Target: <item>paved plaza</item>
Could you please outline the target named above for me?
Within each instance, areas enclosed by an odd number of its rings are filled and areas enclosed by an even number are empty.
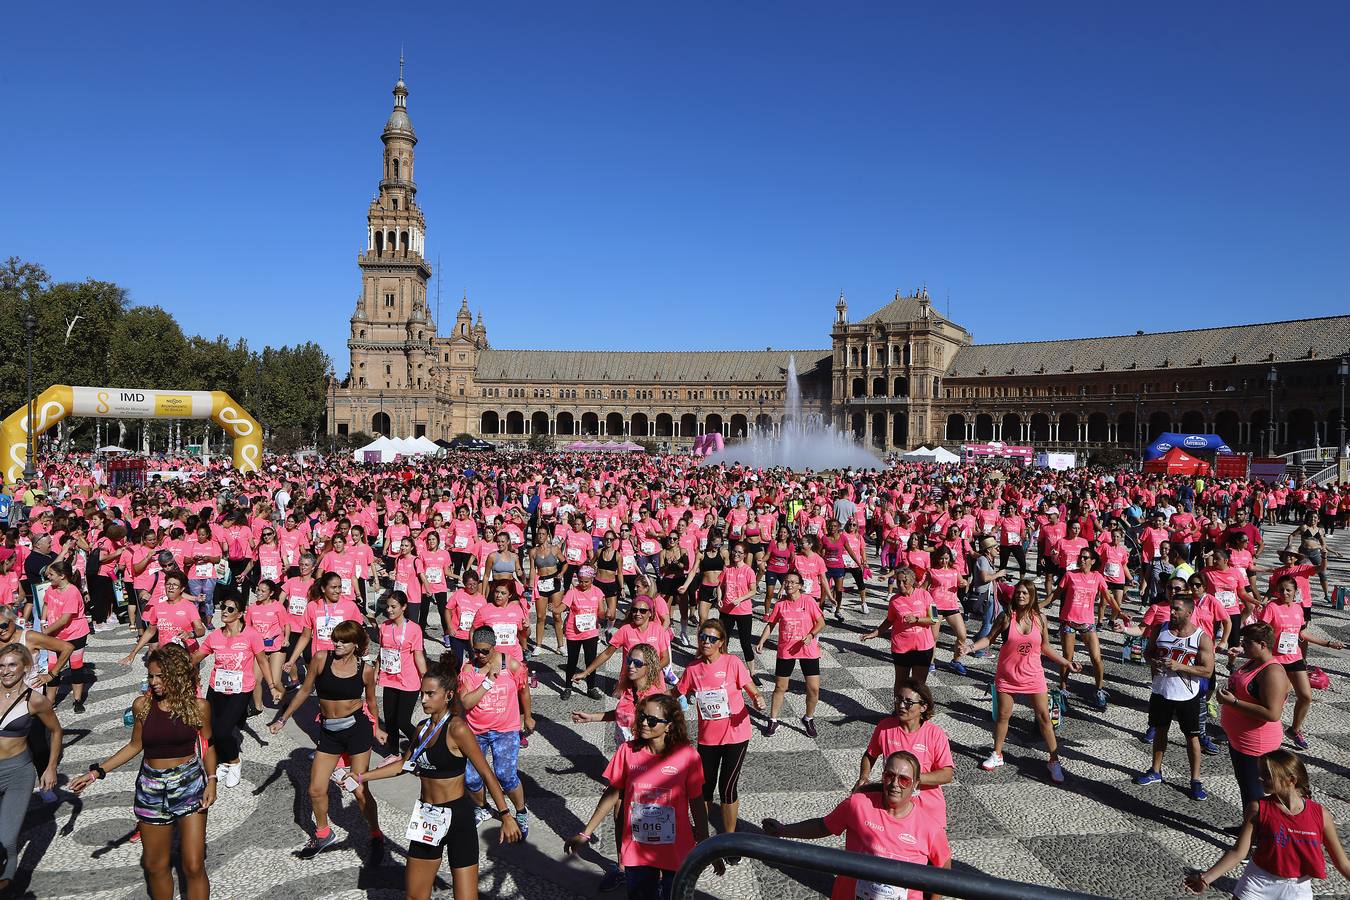
[[[936,720],[952,739],[956,781],[945,789],[955,864],[1002,877],[1124,898],[1179,897],[1185,868],[1210,865],[1230,839],[1221,830],[1239,820],[1238,792],[1226,754],[1204,758],[1203,775],[1211,799],[1197,804],[1186,797],[1185,752],[1174,736],[1161,786],[1137,787],[1129,779],[1149,763],[1149,748],[1141,742],[1148,692],[1147,667],[1120,663],[1120,637],[1105,636],[1112,707],[1103,715],[1086,704],[1090,674],[1081,675],[1059,734],[1067,784],[1052,786],[1030,710],[1018,709],[1010,735],[1004,768],[988,775],[977,768],[992,744],[987,693],[994,659],[972,662],[968,677],[941,668],[929,679],[940,708]],[[395,846],[381,866],[362,868],[366,832],[351,800],[332,809],[334,827],[348,839],[309,862],[291,857],[312,827],[306,791],[311,740],[293,723],[275,737],[264,729],[272,714],[265,710],[245,736],[243,782],[235,789],[222,788],[209,817],[208,862],[214,898],[290,897],[391,898],[402,896],[402,836],[417,786],[411,778],[377,784],[383,826]],[[765,739],[759,717],[742,779],[741,826],[750,831],[766,815],[789,820],[823,815],[845,796],[874,723],[891,705],[892,670],[882,641],[861,645],[857,636],[880,621],[880,604],[874,601],[872,616],[831,624],[824,634],[818,741],[801,731],[801,683],[794,679],[777,735]],[[609,724],[572,725],[567,712],[602,705],[578,695],[567,705],[559,700],[562,656],[543,654],[533,703],[538,728],[520,762],[532,819],[529,842],[498,849],[495,825],[485,826],[481,889],[485,897],[561,898],[596,895],[599,854],[564,863],[560,843],[585,823],[600,793],[599,777],[612,750]],[[131,811],[132,763],[78,797],[60,791],[55,805],[34,798],[21,842],[22,869],[33,869],[30,890],[37,897],[107,900],[145,896]],[[143,671],[117,664],[130,645],[124,631],[93,636],[89,655],[100,676],[85,714],[76,718],[65,701],[57,709],[67,729],[63,774],[71,775],[112,754],[129,735],[121,720]],[[1313,662],[1329,671],[1334,691],[1317,693],[1306,731],[1312,747],[1306,755],[1317,798],[1343,823],[1350,823],[1350,656],[1316,650]],[[829,890],[829,878],[745,861],[721,878],[706,874],[699,886],[711,896],[745,898],[812,897]],[[1333,584],[1350,584],[1350,539],[1340,532],[1331,538]],[[1350,642],[1350,616],[1327,608],[1318,590],[1316,622],[1334,636]],[[1318,887],[1319,896],[1350,897],[1350,886],[1333,872]],[[613,859],[613,828],[606,824],[594,849]],[[1266,528],[1268,546],[1282,546],[1289,527]],[[448,870],[444,868],[441,895],[450,896]],[[766,701],[772,683],[760,678]]]

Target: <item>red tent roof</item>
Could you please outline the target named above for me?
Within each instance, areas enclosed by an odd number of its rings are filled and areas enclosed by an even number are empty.
[[[1160,457],[1146,462],[1144,469],[1145,473],[1158,474],[1191,475],[1208,473],[1210,465],[1174,446]]]

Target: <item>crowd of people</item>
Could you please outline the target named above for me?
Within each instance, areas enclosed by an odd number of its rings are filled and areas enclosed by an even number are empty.
[[[613,752],[594,813],[566,847],[579,853],[612,818],[617,847],[599,887],[637,898],[669,897],[675,869],[698,840],[739,827],[739,784],[754,728],[773,739],[799,668],[803,700],[800,733],[816,739],[823,633],[847,642],[889,641],[895,706],[881,710],[852,791],[825,817],[794,823],[764,819],[765,834],[806,840],[844,833],[846,849],[935,866],[951,866],[943,786],[952,782],[955,764],[927,678],[940,665],[972,680],[966,664],[994,655],[990,748],[980,770],[1001,768],[1017,698],[1032,706],[1054,785],[1070,777],[1057,751],[1056,726],[1069,713],[1110,718],[1118,690],[1105,666],[1102,635],[1112,631],[1151,673],[1147,731],[1153,762],[1134,782],[1158,784],[1174,722],[1188,754],[1190,799],[1207,800],[1200,759],[1227,750],[1244,806],[1232,851],[1184,881],[1198,891],[1245,859],[1238,898],[1311,896],[1311,880],[1325,877],[1324,853],[1350,876],[1331,816],[1316,800],[1301,756],[1311,750],[1303,729],[1322,674],[1307,655],[1344,649],[1314,621],[1335,599],[1326,575],[1330,535],[1350,517],[1350,489],[1100,471],[897,464],[880,471],[814,473],[701,464],[689,457],[522,453],[451,456],[376,467],[333,459],[271,459],[255,474],[199,466],[188,479],[106,487],[75,461],[50,464],[39,479],[14,486],[0,560],[0,840],[7,854],[0,890],[16,878],[17,840],[34,786],[79,792],[140,757],[132,807],[151,897],[173,896],[171,849],[177,836],[186,897],[209,897],[205,817],[242,779],[245,721],[261,715],[275,734],[290,720],[317,721],[306,799],[314,824],[296,855],[309,860],[336,844],[329,803],[352,800],[367,824],[366,864],[381,865],[390,853],[369,783],[410,773],[421,785],[405,834],[407,896],[430,897],[444,854],[458,899],[477,896],[480,828],[495,820],[500,843],[528,840],[532,818],[517,759],[537,726],[531,699],[554,689],[569,703],[578,691],[606,706],[571,711],[571,723],[613,722]],[[143,688],[128,699],[129,741],[83,774],[61,771],[62,719],[79,718],[99,686],[83,659],[90,639],[132,645],[122,664],[145,667]],[[899,897],[904,890],[837,878],[834,897]],[[1279,547],[1261,527],[1278,521],[1296,525]],[[556,663],[562,679],[539,680]]]

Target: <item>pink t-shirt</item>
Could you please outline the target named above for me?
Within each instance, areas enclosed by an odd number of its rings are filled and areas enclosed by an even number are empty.
[[[866,749],[866,755],[883,763],[890,753],[903,750],[914,754],[920,763],[921,772],[925,773],[954,766],[948,735],[932,720],[924,722],[912,733],[905,730],[896,716],[887,716],[875,727]],[[940,785],[914,791],[913,799],[916,804],[930,807],[940,823],[945,827],[947,819],[947,805]]]
[[[750,723],[742,692],[745,686],[752,683],[748,669],[739,657],[724,652],[714,663],[698,658],[686,668],[677,686],[677,693],[683,695],[694,694],[698,710],[698,742],[702,745],[720,745],[741,743],[750,739]]]
[[[1230,566],[1227,570],[1205,569],[1200,573],[1208,591],[1213,594],[1230,618],[1242,610],[1238,590],[1248,584],[1248,577],[1243,570]]]
[[[495,648],[518,661],[523,661],[523,651],[521,645],[521,632],[525,625],[526,619],[525,612],[518,603],[509,603],[502,607],[489,603],[479,608],[472,623],[474,630],[481,625],[486,625],[492,628],[495,634]]]
[[[1087,625],[1095,622],[1095,600],[1101,590],[1105,588],[1105,577],[1099,572],[1068,571],[1061,579],[1060,585],[1064,590],[1060,612],[1060,621],[1078,625]]]
[[[451,568],[451,556],[446,550],[439,550],[425,551],[419,554],[428,589],[432,593],[442,593],[447,590],[446,581],[446,574]]]
[[[145,615],[146,622],[157,627],[156,639],[159,646],[174,642],[181,637],[180,643],[192,638],[197,623],[202,622],[196,604],[184,599],[175,603],[163,602],[153,603],[146,608]]]
[[[213,656],[211,673],[206,683],[217,693],[232,694],[251,692],[255,687],[254,664],[255,656],[264,650],[262,636],[252,627],[245,625],[238,635],[226,635],[223,629],[217,629],[209,633],[201,643],[201,650]]]
[[[330,604],[325,600],[316,600],[308,604],[302,618],[301,627],[310,630],[312,634],[310,647],[312,654],[333,649],[331,635],[334,628],[343,621],[353,621],[364,625],[365,616],[351,599],[341,598],[334,604]]]
[[[48,590],[45,597],[45,617],[47,622],[54,622],[69,614],[72,619],[55,635],[59,640],[70,641],[90,634],[90,625],[85,613],[83,596],[75,584],[67,584],[64,588],[58,589],[53,587]]]
[[[909,595],[893,594],[888,607],[887,619],[891,624],[891,649],[893,653],[902,653],[932,649],[935,645],[931,626],[916,623],[908,624],[904,622],[905,615],[920,618],[928,617],[934,610],[933,599],[927,591],[918,587]]]
[[[822,583],[826,575],[826,563],[819,555],[805,556],[796,554],[793,558],[793,569],[803,578],[803,593],[819,600],[822,595]]]
[[[956,611],[960,609],[957,593],[959,583],[960,573],[955,569],[934,569],[928,571],[928,589],[933,599],[935,607],[942,612]]]
[[[776,623],[779,627],[777,659],[820,659],[820,647],[817,638],[811,634],[818,622],[823,622],[823,614],[820,607],[815,601],[803,597],[795,601],[785,598],[776,602],[767,619],[767,623]]]
[[[468,640],[478,612],[487,602],[486,597],[480,593],[472,594],[462,589],[456,589],[450,596],[447,602],[447,615],[450,619],[453,636],[462,640]]]
[[[644,748],[639,749],[633,741],[620,746],[603,773],[606,781],[623,792],[623,829],[621,833],[621,862],[626,866],[650,866],[669,871],[675,871],[695,846],[689,809],[690,801],[701,797],[704,782],[702,764],[695,748],[686,744],[659,756]]]
[[[246,609],[244,617],[245,624],[257,631],[263,640],[264,646],[269,651],[283,649],[284,628],[290,624],[290,617],[283,603],[275,600],[270,602],[250,605]]]
[[[616,630],[609,643],[626,653],[639,644],[648,643],[660,654],[669,660],[669,633],[653,616],[641,631],[630,624],[624,624]]]
[[[515,673],[511,672],[509,665],[495,675],[494,684],[473,709],[469,710],[465,717],[467,723],[476,734],[482,734],[488,731],[517,732],[521,730],[521,713],[518,692],[527,682],[528,677],[525,665],[521,664]],[[459,690],[461,696],[477,689],[486,677],[471,666],[466,666],[459,676]]]
[[[830,834],[846,833],[845,851],[919,864],[944,865],[951,859],[951,852],[943,823],[929,804],[912,803],[911,811],[900,819],[892,815],[886,810],[883,792],[876,790],[854,792],[823,819]],[[853,900],[857,897],[871,897],[875,894],[863,892],[855,879],[841,876],[836,878],[831,895],[832,900]],[[910,900],[923,900],[922,891],[910,890],[904,895]]]
[[[379,668],[378,685],[404,691],[417,691],[420,686],[420,677],[415,666],[414,653],[423,650],[423,636],[421,627],[405,618],[398,626],[388,622],[383,623],[379,630]]]
[[[1305,625],[1304,614],[1301,606],[1296,603],[1287,604],[1273,601],[1265,605],[1259,615],[1259,621],[1269,623],[1275,631],[1274,661],[1283,664],[1295,662],[1303,658],[1302,650],[1299,644],[1299,637]]]
[[[304,617],[308,602],[308,593],[314,579],[297,576],[285,580],[281,586],[282,599],[288,614],[293,632],[298,632],[304,628]]]
[[[729,566],[724,569],[722,575],[723,592],[718,604],[721,612],[731,615],[745,615],[753,612],[753,597],[752,590],[755,580],[755,571],[750,565]],[[752,595],[733,604],[729,601],[736,600],[747,594]]]
[[[599,610],[605,599],[601,590],[592,583],[591,589],[583,592],[577,586],[569,589],[564,596],[562,602],[569,612],[564,624],[564,634],[567,640],[583,640],[598,636]]]

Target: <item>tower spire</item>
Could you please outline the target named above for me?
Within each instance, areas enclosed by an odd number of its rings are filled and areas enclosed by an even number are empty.
[[[399,72],[399,81],[401,84],[404,80],[404,71],[405,59],[403,46],[402,43],[400,49]]]

